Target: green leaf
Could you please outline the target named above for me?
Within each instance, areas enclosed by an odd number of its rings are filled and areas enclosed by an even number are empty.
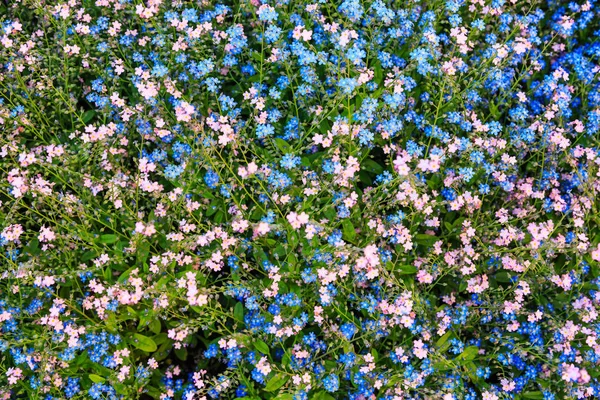
[[[433,235],[425,234],[417,234],[415,237],[415,241],[420,244],[427,245],[433,244],[437,239],[437,237]]]
[[[436,345],[436,346],[438,349],[442,347],[448,340],[453,334],[453,332],[452,331],[448,331],[441,337],[437,340]]]
[[[474,360],[477,355],[480,349],[476,346],[469,346],[460,354],[456,357],[455,361],[470,361]]]
[[[155,319],[150,322],[148,327],[151,332],[155,334],[159,334],[161,330],[161,323],[159,319]]]
[[[367,185],[372,185],[373,182],[366,171],[359,171],[359,181]]]
[[[397,273],[401,275],[407,275],[416,274],[417,270],[417,268],[411,265],[399,265],[401,266],[397,266],[396,269]]]
[[[434,369],[437,371],[446,371],[451,369],[454,368],[448,361],[444,360],[433,364]]]
[[[209,205],[205,214],[207,216],[211,216],[217,212],[220,203],[219,200],[213,200]]]
[[[187,359],[188,353],[187,349],[182,347],[183,348],[176,349],[174,350],[175,354],[180,360],[184,361]]]
[[[25,249],[27,253],[36,256],[34,255],[38,255],[42,252],[41,251],[39,247],[39,239],[36,237],[34,237]]]
[[[501,115],[501,114],[498,109],[498,107],[495,103],[494,101],[490,101],[489,104],[489,110],[491,114],[494,119],[498,119]]]
[[[507,283],[511,281],[511,277],[508,271],[501,271],[497,273],[496,273],[495,277],[497,282]]]
[[[544,397],[542,392],[540,391],[534,391],[530,392],[525,392],[520,396],[524,399],[543,399]]]
[[[293,400],[293,395],[289,393],[284,393],[280,394],[274,398],[272,399],[275,400]]]
[[[138,268],[137,266],[133,266],[124,272],[120,274],[119,278],[117,280],[118,283],[123,283],[128,279],[131,274],[131,272],[137,268]]]
[[[260,340],[258,340],[258,341],[254,343],[254,346],[257,350],[266,355],[270,354],[270,351],[268,345],[264,342]]]
[[[263,62],[262,61],[262,54],[257,51],[253,51],[251,55],[253,59],[259,63]]]
[[[97,383],[101,383],[105,381],[105,378],[102,377],[98,375],[94,374],[89,374],[88,376],[92,382]]]
[[[131,342],[133,346],[143,351],[151,353],[157,351],[157,346],[153,339],[143,335],[135,333]]]
[[[299,240],[298,235],[294,232],[290,232],[288,235],[288,243],[290,247],[290,250],[294,250],[297,246],[299,242]]]
[[[160,399],[162,393],[163,392],[158,389],[153,387],[147,386],[143,389],[145,389],[145,393],[154,399]]]
[[[234,310],[234,318],[239,321],[242,322],[244,321],[244,307],[242,303],[240,302],[239,302],[235,305]]]
[[[287,353],[283,355],[282,360],[282,365],[285,366],[289,366],[291,361],[291,359],[290,357]]]
[[[89,110],[84,113],[83,114],[81,118],[84,123],[86,124],[91,121],[94,117],[96,113],[94,110]]]
[[[223,220],[225,216],[225,215],[220,209],[215,215],[213,219],[215,223],[220,224]]]
[[[263,214],[263,211],[258,207],[256,207],[250,216],[250,220],[257,221],[259,221],[261,218]]]
[[[137,260],[139,264],[143,264],[146,260],[148,257],[150,253],[150,243],[146,241],[144,241],[138,246],[137,251]]]
[[[384,170],[384,167],[383,167],[372,159],[366,159],[362,164],[364,170],[377,174],[381,174]]]
[[[375,63],[374,66],[374,82],[381,84],[383,77],[383,73],[382,68],[380,63]]]
[[[330,395],[325,391],[324,390],[315,394],[314,399],[317,400],[335,400],[335,398]]]
[[[154,336],[153,337],[154,342],[158,345],[160,345],[170,340],[168,337],[167,333],[160,333]]]
[[[275,144],[278,148],[283,154],[287,154],[292,152],[292,148],[291,147],[286,141],[280,138],[275,138],[273,139],[275,143]]]
[[[467,373],[471,381],[475,384],[480,381],[480,379],[477,375],[477,366],[471,361],[469,361],[465,363],[465,368],[467,369]]]
[[[128,386],[124,386],[126,385],[119,383],[117,383],[112,385],[118,394],[122,394],[125,395],[129,394],[128,390]]]
[[[356,236],[356,232],[354,226],[350,220],[346,219],[345,219],[342,224],[343,228],[343,235],[345,239],[351,242],[354,241],[354,240]]]
[[[153,353],[152,356],[157,361],[161,361],[167,358],[167,357],[170,353],[171,348],[172,349],[173,345],[172,341],[167,341],[162,344],[158,350],[158,351]]]
[[[336,217],[336,211],[334,207],[332,205],[331,207],[327,207],[323,212],[324,215],[329,219],[335,219]]]
[[[265,388],[265,391],[270,392],[275,391],[282,387],[289,379],[289,375],[282,373],[278,373],[280,374],[277,374],[268,381]]]
[[[81,259],[83,262],[88,261],[96,257],[96,252],[94,251],[89,251],[83,254]]]
[[[114,243],[118,240],[118,236],[115,234],[105,234],[100,236],[100,242],[106,244],[110,244]]]

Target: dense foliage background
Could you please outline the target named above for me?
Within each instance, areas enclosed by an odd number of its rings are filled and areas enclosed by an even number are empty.
[[[0,394],[2,399],[421,399],[563,399],[600,397],[600,267],[599,192],[600,188],[600,9],[594,1],[482,0],[387,1],[381,0],[306,1],[10,0],[0,4]]]

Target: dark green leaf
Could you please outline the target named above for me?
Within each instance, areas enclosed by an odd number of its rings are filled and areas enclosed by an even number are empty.
[[[506,283],[510,282],[511,278],[509,273],[506,271],[501,271],[497,273],[496,273],[495,277],[497,282],[501,282]]]
[[[363,161],[362,165],[364,170],[377,174],[381,174],[384,170],[384,167],[383,167],[372,159],[367,159]]]
[[[96,113],[94,110],[89,110],[84,113],[83,114],[81,120],[86,124],[91,121],[94,117]]]
[[[177,358],[183,361],[184,361],[187,359],[188,353],[187,349],[182,347],[183,348],[175,349],[174,351]]]
[[[420,244],[426,245],[430,245],[434,243],[438,238],[436,236],[427,234],[417,234],[415,237],[415,241]]]

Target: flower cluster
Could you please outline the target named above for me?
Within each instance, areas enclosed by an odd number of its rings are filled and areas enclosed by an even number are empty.
[[[279,399],[408,399],[470,400],[600,398],[600,7],[595,0],[435,0],[251,1],[172,0],[14,0],[0,5],[0,399]]]

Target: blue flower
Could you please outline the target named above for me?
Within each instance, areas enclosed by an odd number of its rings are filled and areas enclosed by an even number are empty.
[[[338,85],[340,88],[343,94],[348,95],[352,94],[352,93],[355,89],[357,87],[357,83],[355,79],[353,78],[344,78],[339,81]]]
[[[280,164],[282,168],[287,169],[292,169],[299,165],[301,161],[300,157],[292,155],[293,154],[287,154],[280,160]]]
[[[338,8],[338,11],[347,17],[354,22],[358,21],[362,16],[364,14],[364,10],[359,0],[344,0]]]
[[[345,323],[340,327],[340,331],[345,338],[349,340],[353,337],[356,332],[356,328],[354,324],[350,323]]]
[[[259,16],[259,20],[265,22],[272,22],[277,20],[278,16],[278,15],[274,7],[266,5],[264,5],[259,8],[257,15]]]
[[[209,169],[204,178],[205,183],[207,184],[209,188],[214,189],[216,188],[219,181],[219,176],[211,169]]]
[[[337,375],[331,374],[330,374],[323,379],[323,386],[325,390],[331,393],[336,392],[339,388],[339,379]]]

